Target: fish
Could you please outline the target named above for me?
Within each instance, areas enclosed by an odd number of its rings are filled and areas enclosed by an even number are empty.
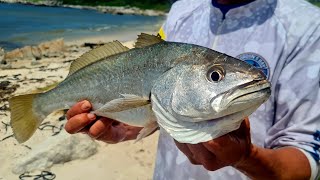
[[[271,84],[260,70],[243,61],[208,48],[192,44],[164,41],[158,36],[143,33],[138,36],[135,48],[131,49],[124,46],[118,41],[109,42],[84,54],[71,63],[68,76],[60,83],[46,91],[15,96],[9,99],[9,104],[11,111],[11,125],[14,136],[18,142],[22,143],[29,140],[43,120],[51,113],[58,110],[68,109],[77,102],[84,100],[90,101],[92,105],[92,113],[134,126],[143,127],[136,140],[144,138],[159,128],[164,130],[179,142],[195,144],[213,139],[232,131],[239,127],[243,119],[252,113],[269,98],[271,91]]]

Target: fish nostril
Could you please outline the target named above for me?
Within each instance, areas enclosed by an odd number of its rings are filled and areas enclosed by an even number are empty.
[[[255,77],[254,77],[253,81],[259,81],[266,80],[266,78],[262,76],[257,76]]]
[[[255,82],[256,81],[263,80],[267,79],[266,75],[260,70],[256,69],[257,70],[253,73],[255,74],[254,77]]]

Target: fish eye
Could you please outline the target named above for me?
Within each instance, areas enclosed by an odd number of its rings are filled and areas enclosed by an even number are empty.
[[[224,77],[224,69],[220,66],[214,66],[210,68],[207,75],[208,80],[212,82],[217,82],[221,81]]]

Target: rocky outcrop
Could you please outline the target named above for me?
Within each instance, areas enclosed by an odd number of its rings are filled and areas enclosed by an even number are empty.
[[[122,7],[110,6],[93,6],[73,5],[65,5],[61,4],[61,1],[53,0],[42,0],[38,1],[22,0],[0,0],[0,2],[11,3],[16,3],[27,4],[45,6],[58,6],[72,8],[81,9],[96,10],[100,12],[105,13],[121,15],[127,14],[130,15],[135,15],[156,16],[162,16],[166,15],[166,12],[162,11],[154,10],[145,10],[135,7],[126,6]]]
[[[122,15],[126,14],[129,15],[136,15],[155,16],[163,16],[167,14],[163,11],[151,10],[143,10],[136,7],[124,6],[125,7],[109,6],[95,6],[97,7],[89,6],[71,5],[61,5],[64,7],[74,8],[79,9],[83,9],[96,10],[103,13],[113,14]]]
[[[98,5],[97,10],[104,13],[117,14],[124,14],[139,15],[154,16],[158,16],[165,15],[165,12],[161,11],[151,10],[144,10],[134,7],[113,7],[103,6],[99,6]]]
[[[22,0],[0,0],[0,2],[9,3],[16,3],[27,4],[36,5],[51,6],[57,6],[61,5],[61,2],[60,2],[56,0],[42,0],[38,1]]]
[[[56,136],[52,136],[42,143],[32,148],[31,152],[24,157],[17,160],[12,171],[16,174],[22,174],[20,173],[30,172],[38,170],[47,170],[55,164],[62,164],[66,162],[78,159],[84,159],[94,155],[97,151],[98,144],[94,141],[88,136],[83,134],[78,134],[72,135],[68,134],[64,131]]]
[[[4,49],[0,47],[0,64],[6,64],[6,63],[4,59],[5,53]]]
[[[38,60],[42,58],[43,57],[58,57],[62,55],[64,51],[65,47],[63,39],[58,39],[56,40],[50,41],[42,43],[37,46],[26,46],[22,48],[16,49],[12,51],[5,53],[4,58],[4,60],[8,62],[13,60],[26,59],[33,59]]]

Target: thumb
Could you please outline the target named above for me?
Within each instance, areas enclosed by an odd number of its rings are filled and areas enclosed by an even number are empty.
[[[249,119],[247,116],[242,122],[239,128],[238,129],[234,131],[235,135],[237,135],[239,137],[249,137],[250,139],[250,124]]]

